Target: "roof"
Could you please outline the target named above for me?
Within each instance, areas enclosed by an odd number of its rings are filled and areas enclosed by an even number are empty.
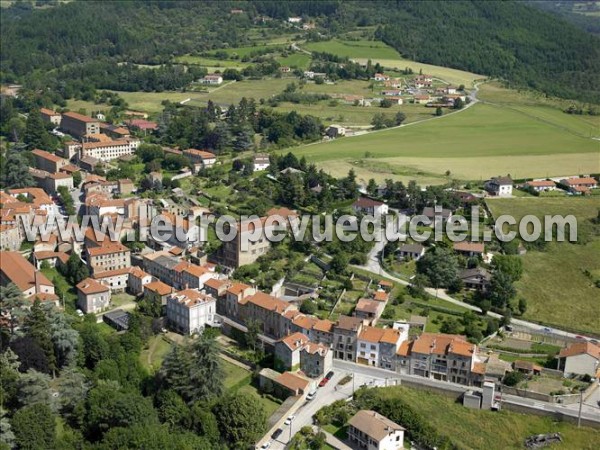
[[[40,108],[40,110],[39,110],[41,114],[51,116],[60,116],[61,114],[55,111],[45,108]]]
[[[247,303],[251,303],[261,308],[276,312],[281,314],[290,306],[288,303],[280,299],[262,292],[258,291],[253,295],[249,297]]]
[[[137,266],[133,266],[129,268],[129,273],[133,276],[139,278],[150,276],[150,275],[139,267]]]
[[[145,285],[144,288],[161,296],[167,295],[171,293],[174,289],[172,287],[160,281],[155,281]]]
[[[289,372],[285,372],[276,379],[277,383],[295,392],[306,389],[310,382],[310,381],[304,378],[299,375]]]
[[[313,329],[318,320],[316,317],[304,315],[305,314],[298,314],[293,318],[292,323],[300,328],[304,329],[309,330]]]
[[[357,331],[362,324],[363,324],[363,320],[359,318],[342,315],[340,315],[336,324],[334,328],[341,329],[351,331]]]
[[[326,319],[320,319],[314,324],[313,329],[318,331],[331,333],[333,329],[334,323],[334,322],[331,321]]]
[[[436,333],[423,333],[415,340],[414,340],[411,348],[411,352],[425,354],[453,354],[461,356],[469,357],[475,354],[476,346],[466,341],[465,336]]]
[[[456,251],[469,252],[484,253],[484,243],[463,241],[461,242],[455,242],[453,245],[453,249]]]
[[[248,285],[243,283],[236,282],[227,288],[226,292],[236,296],[238,296],[244,291],[249,288],[251,288],[252,287]]]
[[[499,185],[512,185],[513,183],[512,179],[509,177],[494,177],[490,179],[489,182]]]
[[[0,270],[10,282],[14,283],[21,291],[26,291],[32,287],[41,285],[48,286],[54,286],[42,272],[36,271],[35,267],[18,252],[0,252],[0,259],[2,263],[0,266]]]
[[[393,287],[393,283],[387,280],[382,279],[377,283],[381,286]]]
[[[91,278],[86,278],[76,285],[76,288],[85,295],[89,295],[94,294],[101,293],[109,291],[109,287],[104,285],[97,281]]]
[[[597,180],[591,177],[580,177],[576,178],[570,178],[562,180],[561,182],[570,186],[575,185],[585,184],[588,185],[595,185],[597,184]]]
[[[170,299],[175,301],[181,305],[190,308],[207,302],[214,301],[214,298],[199,291],[194,289],[186,289],[171,294]]]
[[[536,187],[553,187],[557,184],[554,181],[550,180],[532,180],[534,181],[529,181],[525,183],[527,186]]]
[[[383,291],[376,291],[373,296],[373,299],[379,302],[384,302],[388,301],[389,297],[388,293],[387,293]]]
[[[479,374],[481,375],[485,375],[486,371],[486,364],[481,362],[475,362],[471,371],[473,373]]]
[[[37,261],[48,259],[58,258],[62,263],[66,263],[67,262],[69,257],[66,253],[62,252],[46,251],[38,251],[33,253],[34,257]]]
[[[84,150],[91,149],[106,147],[119,146],[129,146],[130,142],[127,138],[122,140],[110,140],[102,142],[90,142],[82,143],[81,145]]]
[[[390,420],[386,417],[372,410],[359,410],[348,422],[351,426],[362,432],[378,442],[387,436],[392,432],[405,430],[403,427]]]
[[[191,155],[198,156],[204,159],[215,159],[216,155],[208,151],[189,148],[191,149],[184,150],[182,153]]]
[[[309,338],[301,332],[297,332],[287,336],[283,338],[278,341],[284,344],[292,351],[300,349],[309,342]]]
[[[227,284],[227,280],[222,280],[215,278],[211,278],[204,283],[204,285],[218,291],[219,290]]]
[[[33,154],[40,157],[51,161],[56,162],[64,161],[64,159],[57,156],[56,155],[43,150],[37,149],[35,149],[30,152]]]
[[[95,247],[87,248],[87,253],[92,257],[103,255],[125,252],[129,252],[131,250],[119,242],[111,242],[107,243],[104,241],[101,246]]]
[[[448,209],[444,208],[442,208],[440,212],[436,212],[434,207],[428,206],[429,207],[424,207],[423,212],[422,214],[430,218],[434,218],[437,215],[441,215],[442,218],[447,218],[452,215],[452,211]]]
[[[380,201],[365,197],[362,197],[355,201],[352,206],[354,207],[361,208],[367,208],[380,206],[385,204],[386,203]]]
[[[92,275],[93,278],[97,280],[117,276],[129,275],[130,271],[130,267],[125,267],[123,268],[111,270],[106,270],[101,272],[97,272]]]
[[[416,253],[420,254],[424,252],[425,248],[423,245],[419,244],[405,244],[401,246],[400,246],[398,250],[398,251],[406,253]]]
[[[492,280],[491,279],[491,273],[487,270],[483,268],[478,267],[471,269],[464,269],[458,272],[458,277],[463,280],[471,278],[480,277],[488,281]]]
[[[355,308],[355,311],[368,313],[371,314],[376,314],[380,307],[381,307],[381,303],[379,301],[363,298],[359,299]]]
[[[72,119],[88,123],[99,122],[99,120],[91,118],[92,117],[87,116],[74,112],[65,112],[67,113],[63,113],[63,118],[66,117],[72,118]]]
[[[577,342],[564,349],[563,348],[557,356],[561,358],[566,357],[571,357],[580,355],[585,354],[589,355],[597,359],[600,359],[600,346],[589,342]]]
[[[514,368],[518,370],[521,369],[521,370],[536,371],[540,371],[543,369],[541,365],[536,364],[531,361],[519,360],[515,360],[513,364]]]
[[[385,328],[365,327],[361,333],[359,334],[358,339],[369,342],[376,343],[382,343],[397,344],[401,336],[400,331],[392,328]]]

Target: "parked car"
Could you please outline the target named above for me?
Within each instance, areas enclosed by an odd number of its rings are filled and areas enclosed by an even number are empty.
[[[291,415],[285,420],[284,425],[286,425],[287,426],[291,424],[295,417],[295,415]]]
[[[261,449],[265,450],[269,448],[270,448],[271,444],[271,441],[268,441],[262,445],[261,448]]]
[[[310,392],[305,399],[309,401],[313,400],[316,395],[317,392],[315,391]]]
[[[325,377],[329,380],[334,376],[334,372],[333,371],[329,371]]]
[[[280,428],[279,428],[272,434],[271,438],[274,440],[275,440],[282,434],[283,430]]]
[[[320,381],[320,382],[318,386],[321,387],[323,387],[328,383],[329,379],[325,377]]]

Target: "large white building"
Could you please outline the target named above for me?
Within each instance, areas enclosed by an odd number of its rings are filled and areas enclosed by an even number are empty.
[[[586,375],[594,376],[600,369],[600,346],[589,342],[577,342],[562,350],[558,355],[558,370],[562,371],[566,377],[573,375]]]
[[[127,138],[126,139],[112,140],[97,142],[87,142],[80,144],[81,157],[88,156],[104,161],[108,161],[119,158],[121,156],[134,154],[140,143],[139,139]]]
[[[167,299],[166,312],[169,325],[174,329],[182,333],[190,335],[201,332],[206,325],[210,325],[214,323],[216,311],[216,299],[197,290],[191,289],[187,289],[171,294]]]

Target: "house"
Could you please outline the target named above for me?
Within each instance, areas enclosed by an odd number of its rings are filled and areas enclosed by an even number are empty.
[[[154,131],[158,129],[158,123],[150,121],[143,119],[132,119],[126,122],[126,123],[131,129],[136,130],[142,131],[145,133]]]
[[[188,157],[194,166],[199,166],[199,168],[209,168],[213,166],[216,162],[216,155],[210,152],[203,150],[199,150],[191,148],[183,151],[183,154]]]
[[[398,248],[397,253],[397,258],[405,260],[413,260],[418,261],[425,253],[425,247],[420,244],[403,244]]]
[[[312,342],[309,341],[301,350],[300,355],[300,368],[303,373],[309,377],[314,378],[320,378],[330,371],[333,365],[333,352],[328,345]]]
[[[288,66],[282,66],[279,68],[280,72],[285,73],[289,73],[291,70],[292,69]]]
[[[512,196],[513,183],[511,177],[495,177],[484,182],[484,188],[490,195],[497,196]]]
[[[475,268],[471,269],[464,269],[459,272],[458,277],[463,283],[464,287],[468,289],[472,289],[484,292],[489,288],[491,281],[492,276],[486,269],[482,268]]]
[[[423,333],[413,340],[402,342],[396,354],[396,372],[467,385],[472,385],[481,378],[479,372],[473,372],[476,363],[480,362],[477,357],[477,347],[473,344],[469,343],[465,336],[436,333]]]
[[[275,355],[274,365],[275,369],[281,371],[295,371],[300,369],[300,354],[305,345],[309,342],[309,338],[305,335],[299,332],[296,332],[285,337],[275,342],[275,348],[274,357]]]
[[[532,180],[534,181],[529,181],[524,184],[524,187],[532,190],[538,192],[552,191],[557,189],[556,183],[551,180]]]
[[[69,165],[69,161],[46,151],[38,149],[31,150],[31,152],[34,157],[35,163],[36,168],[53,174],[58,172],[64,167]]]
[[[348,440],[352,446],[358,449],[371,450],[396,450],[404,448],[404,435],[405,429],[401,426],[393,422],[384,416],[372,410],[360,410],[349,420],[347,432]]]
[[[250,296],[256,294],[256,289],[244,283],[234,282],[236,283],[229,283],[225,290],[224,295],[220,297],[217,306],[218,311],[228,317],[235,319],[239,319],[239,309],[240,303]]]
[[[167,297],[166,314],[168,323],[170,327],[184,334],[189,335],[197,333],[201,333],[204,328],[213,324],[216,312],[216,299],[197,290],[193,289],[187,289],[173,293]]]
[[[431,97],[427,94],[418,94],[413,96],[413,103],[418,104],[426,104],[430,102],[431,101]]]
[[[112,293],[119,292],[125,292],[128,286],[129,276],[129,272],[130,268],[121,268],[112,270],[94,273],[91,278],[93,278],[108,287],[109,287]]]
[[[200,80],[201,85],[202,84],[215,85],[219,85],[223,83],[223,78],[221,75],[217,74],[208,74]]]
[[[388,206],[386,203],[366,197],[361,197],[351,205],[355,212],[376,217],[380,217],[387,214],[389,210]]]
[[[172,287],[160,281],[153,281],[143,286],[145,287],[143,289],[145,299],[146,298],[158,303],[159,301],[162,306],[166,306],[168,298],[173,291]]]
[[[141,267],[133,266],[129,268],[128,283],[129,292],[136,296],[141,295],[144,291],[144,287],[148,284],[152,282],[152,276],[140,268]]]
[[[326,136],[330,137],[331,138],[336,138],[341,136],[345,136],[346,132],[346,130],[343,126],[339,125],[332,124],[327,128],[325,132]]]
[[[297,310],[297,306],[258,290],[255,294],[249,296],[241,301],[239,307],[239,314],[240,320],[247,324],[251,321],[256,321],[262,324],[263,333],[276,338],[280,338],[286,335],[286,320],[283,315],[289,311],[293,311]]]
[[[102,316],[104,322],[119,331],[129,330],[129,320],[130,318],[129,313],[121,309],[117,309],[106,313]]]
[[[384,90],[382,91],[382,95],[386,96],[390,96],[394,97],[399,96],[402,94],[402,90],[396,89],[392,89],[390,90]]]
[[[364,322],[370,325],[375,325],[383,312],[386,302],[370,299],[360,298],[357,303],[353,313],[354,316],[364,320]]]
[[[568,347],[561,350],[557,356],[558,362],[557,369],[563,372],[565,377],[569,377],[575,375],[586,375],[594,376],[600,367],[600,345],[585,341],[587,342],[577,342],[572,344]]]
[[[59,126],[61,122],[62,118],[61,114],[49,109],[45,108],[40,108],[40,113],[42,118],[45,122],[50,123],[54,125]]]
[[[265,154],[256,154],[253,159],[253,172],[265,170],[270,166],[270,160],[269,155]]]
[[[481,257],[484,252],[484,243],[463,241],[461,242],[457,242],[453,243],[453,250],[457,253],[466,257]]]
[[[428,219],[433,227],[439,220],[442,223],[448,222],[451,218],[453,214],[451,210],[445,208],[441,208],[437,206],[433,207],[428,206],[423,208],[422,215]]]
[[[111,298],[111,291],[108,287],[92,278],[86,278],[76,285],[78,297],[77,304],[78,308],[86,314],[91,313],[95,314],[104,310],[109,307]]]
[[[65,265],[68,261],[69,255],[63,252],[49,251],[34,251],[32,254],[34,266],[39,270],[43,262],[47,262],[50,267],[56,267],[61,265]]]
[[[357,317],[353,317],[342,315],[340,315],[337,322],[333,328],[333,343],[332,348],[334,352],[334,357],[337,359],[347,360],[352,362],[356,361],[356,348],[357,338],[364,326],[363,320]]]
[[[370,326],[365,326],[359,334],[357,338],[357,345],[356,362],[360,364],[391,369],[393,370],[395,363],[395,356],[402,342],[409,336],[400,330],[392,328],[377,328]]]
[[[17,251],[21,246],[23,241],[20,237],[19,228],[16,224],[0,224],[0,250],[11,251]]]
[[[298,23],[302,22],[302,18],[300,17],[288,17],[288,22],[291,23]]]
[[[574,194],[587,194],[590,189],[594,189],[598,187],[598,184],[595,178],[589,177],[574,177],[561,180],[560,183],[568,188],[568,191]]]
[[[428,88],[432,87],[433,77],[430,75],[421,74],[419,75],[418,75],[414,78],[413,83],[416,88]]]
[[[515,360],[512,366],[514,370],[525,374],[530,377],[532,376],[541,374],[543,367],[530,361],[519,360]]]
[[[377,82],[385,82],[390,80],[390,78],[389,76],[382,73],[375,73],[373,77],[373,80]]]

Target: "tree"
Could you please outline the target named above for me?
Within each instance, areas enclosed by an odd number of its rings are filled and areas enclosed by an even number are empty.
[[[330,263],[330,267],[333,272],[339,274],[344,274],[348,266],[349,260],[347,255],[343,252],[338,252],[332,259]]]
[[[181,397],[173,390],[166,390],[160,392],[157,397],[157,407],[160,421],[164,423],[168,424],[170,429],[175,429],[178,427],[187,428],[190,417],[190,409]]]
[[[37,149],[51,150],[54,145],[52,137],[48,132],[39,110],[35,109],[30,112],[26,122],[26,125],[24,137],[24,142],[29,150]]]
[[[81,184],[82,180],[82,176],[80,171],[75,171],[73,174],[73,184],[76,188],[77,187]]]
[[[376,182],[372,177],[371,179],[369,179],[366,189],[369,194],[372,195],[376,194],[378,186]]]
[[[222,447],[215,445],[204,438],[197,436],[190,432],[176,431],[170,431],[166,425],[158,425],[141,424],[132,426],[113,428],[104,434],[103,440],[95,448],[102,450],[122,449],[143,450],[182,449],[206,450],[221,449]]]
[[[65,277],[70,284],[75,285],[77,284],[89,276],[89,269],[76,253],[72,253],[69,257],[66,264],[60,266],[59,270],[61,274]]]
[[[11,335],[14,334],[15,327],[26,314],[25,305],[25,300],[21,290],[12,282],[4,286],[0,286],[0,309],[5,317],[10,316],[10,327]]]
[[[253,351],[256,351],[256,347],[259,342],[259,335],[263,330],[263,326],[262,322],[254,319],[250,319],[247,323],[247,332],[245,336],[245,343],[247,347],[252,348]]]
[[[375,130],[377,130],[382,129],[387,127],[387,122],[384,114],[382,113],[376,113],[373,117],[371,123],[371,124]]]
[[[15,438],[15,441],[19,449],[26,450],[53,449],[56,441],[55,430],[56,426],[55,421],[55,417],[48,405],[44,404],[36,404],[21,408],[13,416],[11,423]]]
[[[513,372],[509,372],[504,376],[503,380],[503,384],[510,387],[516,386],[519,383],[525,378],[525,376],[522,372],[516,371],[511,371]]]
[[[464,101],[460,98],[456,98],[454,101],[453,108],[459,110],[457,109],[462,109],[464,106]]]
[[[6,448],[10,449],[15,447],[15,436],[12,430],[12,427],[6,415],[6,410],[0,406],[0,444],[0,448]]]
[[[524,315],[527,310],[527,301],[525,298],[521,297],[518,302],[518,310],[520,315]]]
[[[302,302],[302,303],[300,307],[300,312],[305,313],[303,314],[314,315],[317,311],[317,306],[312,300],[308,299],[307,299]]]
[[[52,341],[49,321],[40,301],[36,299],[30,310],[29,314],[26,318],[24,324],[25,331],[27,336],[35,340],[38,345],[45,353],[47,361],[47,373],[56,374],[57,366],[56,356],[54,352],[54,345]]]
[[[458,262],[456,257],[450,249],[444,248],[438,246],[431,250],[425,253],[423,257],[418,260],[416,264],[417,272],[426,276],[433,287],[438,288],[450,287],[455,281],[458,275]]]
[[[262,434],[266,427],[266,415],[262,405],[258,399],[247,393],[238,392],[235,396],[229,395],[221,399],[219,403],[215,406],[214,410],[222,437],[234,448],[244,448],[253,444]]]
[[[503,273],[509,277],[512,282],[518,281],[521,277],[523,272],[523,266],[522,259],[515,255],[495,255],[492,261],[492,266],[495,270]]]
[[[3,380],[0,384],[0,407],[11,406],[15,403],[18,386],[18,381],[20,377],[19,368],[21,364],[16,354],[8,347],[6,350],[0,353],[0,380]]]
[[[380,107],[385,108],[389,108],[393,105],[392,101],[388,98],[385,98],[380,101]]]
[[[39,404],[50,405],[50,392],[49,388],[50,382],[50,377],[43,373],[31,369],[21,375],[17,383],[18,388],[18,401],[21,406],[26,406]]]
[[[450,334],[460,334],[462,330],[461,324],[460,323],[457,319],[453,317],[448,317],[450,318],[445,319],[440,327],[440,331],[443,333]]]
[[[395,120],[396,125],[400,125],[406,120],[406,116],[402,111],[401,113],[400,111],[396,113]]]
[[[70,326],[70,321],[64,313],[53,307],[47,314],[49,324],[50,336],[53,343],[58,367],[61,368],[74,363],[77,357],[79,342],[79,333]]]
[[[510,276],[501,271],[496,271],[493,273],[488,292],[488,296],[493,306],[501,309],[505,309],[511,299],[516,295],[516,291],[514,287]]]
[[[435,113],[436,116],[442,116],[443,114],[443,109],[441,107],[437,107]]]
[[[174,347],[165,359],[161,368],[161,376],[166,384],[170,387],[189,403],[220,396],[223,392],[223,382],[224,376],[218,349],[214,337],[204,334],[192,343]]]
[[[22,188],[34,186],[35,184],[32,176],[29,172],[29,164],[24,156],[14,151],[8,153],[5,163],[2,166],[2,186],[12,188]]]

